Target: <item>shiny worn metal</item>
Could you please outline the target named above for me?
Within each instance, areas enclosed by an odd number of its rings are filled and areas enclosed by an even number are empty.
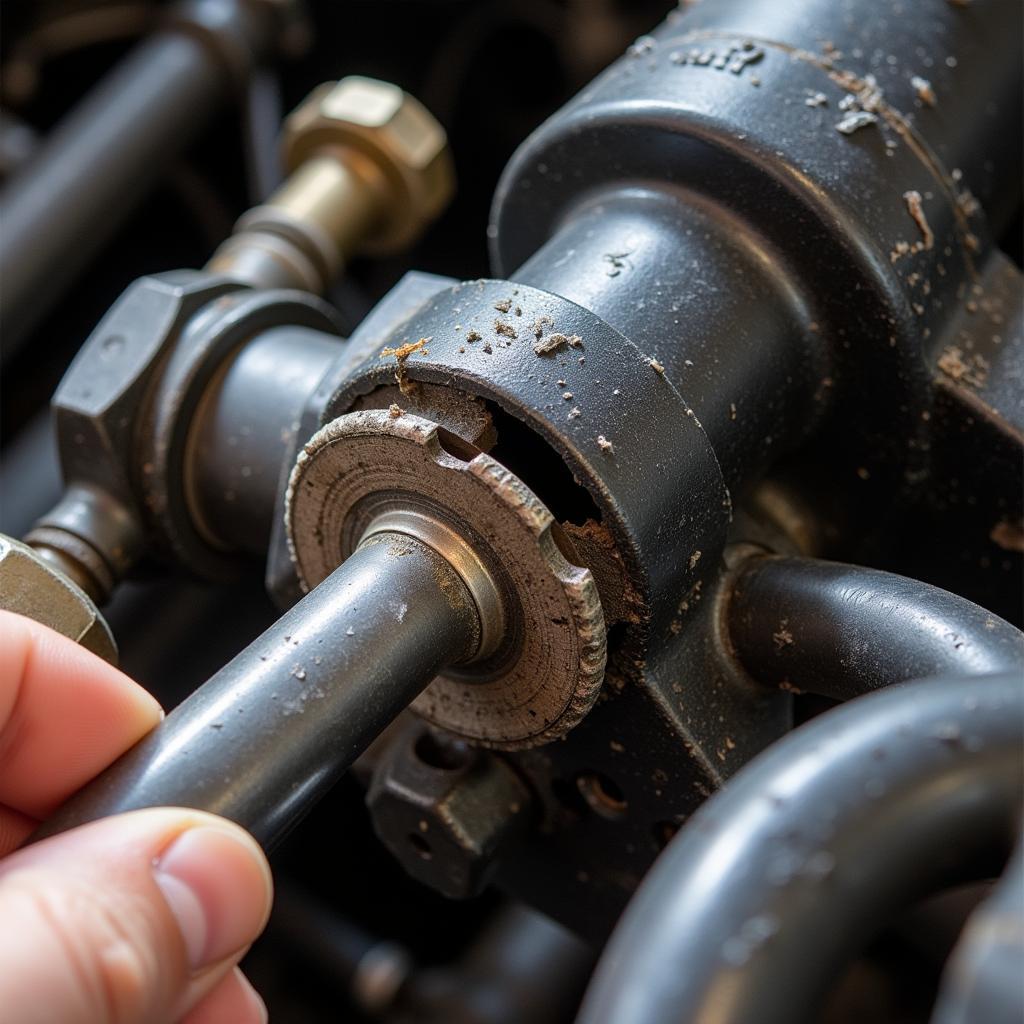
[[[307,587],[314,586],[341,563],[376,518],[397,511],[439,519],[474,551],[473,560],[484,566],[500,590],[504,630],[492,657],[454,673],[444,673],[414,704],[414,709],[432,722],[483,745],[506,749],[533,746],[565,734],[585,716],[598,696],[605,664],[605,625],[593,574],[576,564],[577,557],[544,504],[518,478],[495,459],[441,431],[438,425],[395,408],[351,413],[327,424],[308,442],[297,461],[289,483],[285,513],[289,541],[298,574]],[[495,599],[486,596],[482,610]]]
[[[72,581],[40,552],[12,538],[0,534],[0,608],[29,617],[61,633],[113,664],[117,663],[117,648],[109,628],[90,596]]]
[[[398,251],[410,244],[447,204],[455,183],[444,130],[417,100],[390,83],[355,76],[320,86],[285,120],[283,145],[285,164],[291,175],[266,202],[243,215],[230,238],[212,256],[206,269],[258,287],[297,287],[323,293],[353,255],[362,252],[380,254]]]
[[[435,736],[426,726],[416,723],[390,742],[375,773],[366,798],[375,831],[410,875],[452,899],[466,899],[479,894],[492,876],[498,858],[532,821],[534,810],[529,789],[512,768],[497,755],[472,748],[452,738]]]
[[[396,508],[383,512],[373,520],[363,535],[362,543],[379,534],[391,533],[410,536],[437,551],[459,575],[473,599],[480,622],[480,641],[470,661],[483,660],[496,653],[505,637],[506,627],[502,597],[495,581],[487,567],[467,541],[447,525],[435,518],[419,512]]]
[[[36,839],[100,817],[142,807],[168,805],[195,807],[223,815],[245,827],[267,848],[273,847],[442,668],[472,655],[480,636],[475,603],[457,573],[432,549],[405,535],[381,534],[365,542],[347,561],[166,718],[157,728],[64,806],[36,833]]]
[[[658,1024],[720,1021],[725,1004],[729,1021],[786,1024],[814,1019],[819,1002],[840,971],[896,910],[944,886],[990,875],[1015,838],[1024,786],[1024,688],[1019,672],[1009,675],[920,681],[866,696],[819,717],[756,758],[686,824],[648,873],[603,954],[579,1018],[581,1024]]]

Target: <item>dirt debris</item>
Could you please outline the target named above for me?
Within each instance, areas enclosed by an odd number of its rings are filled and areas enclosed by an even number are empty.
[[[664,375],[665,369],[663,365],[656,358],[650,358],[648,362],[652,370],[653,370],[660,375]]]
[[[599,448],[604,452],[610,454],[614,453],[614,446],[612,442],[607,439],[604,435],[598,435],[596,440]]]
[[[466,336],[466,341],[472,343],[481,340],[482,336],[479,332],[475,330],[471,330]]]
[[[405,410],[395,403],[391,403],[388,410],[389,418],[393,419],[397,419],[404,415]]]
[[[878,116],[868,111],[850,111],[835,126],[836,130],[845,135],[851,135],[863,128],[878,122]]]
[[[927,79],[916,75],[911,77],[911,84],[915,90],[917,97],[928,106],[933,108],[937,106],[937,97],[931,84]]]
[[[780,652],[787,647],[792,646],[795,642],[794,635],[788,630],[788,619],[781,619],[778,630],[774,632],[772,638],[777,652]]]
[[[509,323],[499,320],[495,320],[493,325],[494,329],[497,334],[515,340],[518,336],[514,327]]]
[[[577,335],[567,335],[560,333],[553,333],[543,337],[538,337],[533,346],[534,352],[538,355],[545,355],[555,352],[563,346],[567,346],[571,348],[582,348],[582,339]]]
[[[938,361],[938,367],[947,377],[956,382],[962,382],[972,387],[981,388],[986,384],[990,367],[988,361],[980,353],[966,354],[960,347],[951,345],[944,350]]]
[[[512,307],[512,302],[509,298],[495,303],[494,305],[494,309],[502,313],[508,313]]]

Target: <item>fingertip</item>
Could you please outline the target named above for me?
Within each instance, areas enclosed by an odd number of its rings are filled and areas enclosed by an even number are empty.
[[[219,819],[194,825],[180,834],[157,858],[154,867],[154,877],[179,925],[191,968],[196,970],[225,958],[251,943],[262,931],[269,917],[272,898],[272,881],[265,855],[247,832]]]
[[[152,729],[163,716],[158,702],[142,687],[92,653],[46,627],[16,614],[0,612],[0,767],[0,802],[36,818],[43,817]]]
[[[269,1017],[265,1003],[239,968],[235,967],[185,1017],[180,1024],[224,1024],[229,1021],[233,1024],[267,1024]]]

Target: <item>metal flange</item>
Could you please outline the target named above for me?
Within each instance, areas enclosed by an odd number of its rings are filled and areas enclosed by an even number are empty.
[[[347,558],[382,515],[391,523],[434,521],[444,526],[425,542],[444,545],[445,529],[469,547],[499,589],[500,616],[492,596],[472,591],[483,625],[479,657],[436,679],[412,706],[424,718],[477,744],[506,750],[531,747],[562,737],[591,709],[602,683],[606,657],[606,631],[598,592],[590,571],[573,563],[579,558],[544,504],[499,462],[427,420],[394,407],[390,410],[369,410],[347,414],[327,424],[307,443],[293,470],[287,494],[286,521],[291,553],[304,588],[313,588]],[[499,617],[503,625],[500,636],[489,638]],[[401,595],[381,594],[381,599],[401,600]]]

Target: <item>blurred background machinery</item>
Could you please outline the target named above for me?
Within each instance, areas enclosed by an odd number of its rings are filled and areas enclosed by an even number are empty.
[[[273,921],[247,964],[276,1021],[853,1021],[1014,1021],[1021,1012],[1020,820],[1024,715],[1022,576],[1021,9],[1009,0],[714,2],[432,0],[334,3],[239,0],[11,3],[0,7],[0,415],[0,603],[56,627],[124,668],[175,710],[155,733],[43,827],[51,831],[127,807],[182,802],[228,814],[273,850],[280,891]]]

